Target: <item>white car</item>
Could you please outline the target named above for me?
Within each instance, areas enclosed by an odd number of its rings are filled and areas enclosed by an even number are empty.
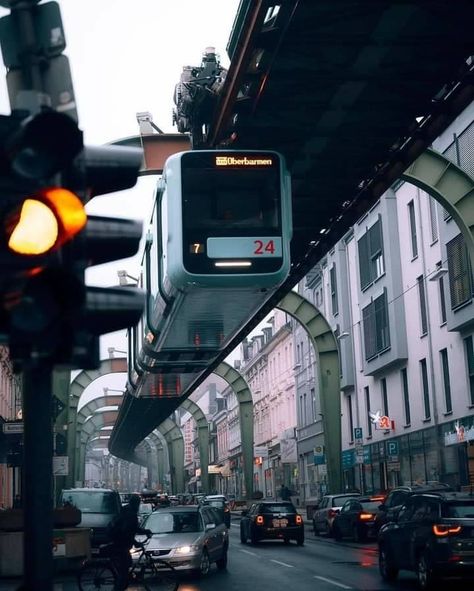
[[[313,515],[313,530],[315,535],[325,534],[331,536],[333,535],[333,525],[334,519],[340,510],[343,504],[349,499],[360,497],[360,493],[340,493],[342,494],[330,495],[326,495],[322,497],[321,502],[317,505]]]

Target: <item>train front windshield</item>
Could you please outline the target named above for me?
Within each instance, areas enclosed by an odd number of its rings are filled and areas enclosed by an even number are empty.
[[[220,268],[225,272],[243,272],[237,267],[232,267],[232,261],[247,259],[250,272],[272,272],[281,266],[281,249],[282,217],[281,203],[282,195],[282,183],[279,156],[274,153],[223,154],[190,152],[183,155],[181,163],[183,225],[183,250],[185,267],[193,273],[214,272]],[[223,259],[222,267],[216,267],[214,259]],[[228,242],[235,238],[240,240]]]

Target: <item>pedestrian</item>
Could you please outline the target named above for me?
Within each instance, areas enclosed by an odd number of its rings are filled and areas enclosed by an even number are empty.
[[[280,490],[280,496],[283,501],[289,501],[291,496],[291,492],[288,487],[286,487],[283,483]]]

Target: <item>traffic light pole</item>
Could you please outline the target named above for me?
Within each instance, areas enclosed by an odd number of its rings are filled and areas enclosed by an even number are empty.
[[[52,548],[53,526],[52,460],[53,454],[52,409],[52,367],[48,361],[32,361],[23,372],[24,453],[24,494],[23,498],[24,524],[24,538],[23,542],[24,558],[24,584],[21,591],[53,591],[53,557]]]

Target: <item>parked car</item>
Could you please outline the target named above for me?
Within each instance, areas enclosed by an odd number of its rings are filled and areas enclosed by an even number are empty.
[[[380,530],[378,539],[379,555],[379,567],[382,578],[386,581],[396,580],[399,570],[410,570],[416,573],[420,588],[424,590],[437,586],[440,579],[450,576],[474,576],[474,496],[468,493],[448,492],[432,492],[410,495],[400,510],[396,521],[385,524]]]
[[[429,484],[400,486],[393,489],[389,492],[384,502],[379,507],[379,511],[376,516],[375,523],[375,528],[377,532],[387,522],[395,520],[399,511],[410,495],[417,493],[443,491],[448,491],[453,490],[446,484],[438,482],[433,482]]]
[[[333,535],[333,522],[335,517],[343,505],[347,500],[359,497],[360,493],[342,493],[335,495],[327,495],[323,496],[320,503],[315,508],[313,514],[313,530],[315,535],[324,534],[331,536]]]
[[[61,496],[62,505],[68,503],[78,508],[81,512],[81,521],[77,527],[88,528],[92,530],[91,541],[91,546],[95,548],[110,541],[108,529],[110,524],[119,514],[121,510],[121,500],[118,492],[110,489],[92,488],[77,488],[73,489],[63,489]]]
[[[231,520],[231,515],[229,505],[225,496],[223,495],[209,495],[204,497],[201,501],[201,503],[214,507],[221,513],[221,517],[227,527],[230,528]]]
[[[147,552],[151,552],[151,556],[168,561],[178,571],[198,574],[203,576],[208,573],[212,562],[216,562],[218,569],[225,569],[227,565],[227,557],[229,542],[228,530],[223,522],[219,518],[218,512],[214,508],[203,505],[191,505],[187,506],[171,506],[164,508],[159,508],[145,518],[141,526],[152,531],[152,536],[147,545]],[[132,554],[132,559],[138,557],[139,551]]]
[[[339,541],[346,537],[350,537],[356,542],[361,542],[376,537],[375,522],[376,516],[379,511],[380,501],[380,497],[357,497],[359,498],[350,499],[345,502],[335,517],[332,526],[334,538]]]
[[[304,543],[304,525],[302,516],[296,510],[293,504],[289,502],[260,501],[252,503],[248,511],[243,509],[240,524],[240,542],[246,544],[249,539],[254,544],[263,539],[282,539],[285,543],[289,543],[291,539],[295,540],[301,547]]]

